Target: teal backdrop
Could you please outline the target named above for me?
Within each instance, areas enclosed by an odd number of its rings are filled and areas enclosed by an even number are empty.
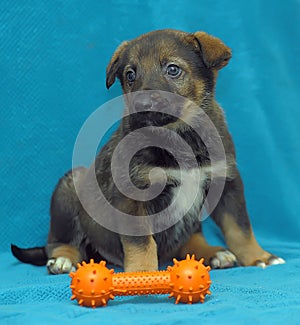
[[[2,1],[0,5],[0,180],[2,196],[0,202],[0,277],[0,323],[15,324],[22,322],[29,324],[54,322],[63,324],[85,322],[107,324],[188,324],[195,321],[226,324],[277,324],[287,321],[291,324],[300,324],[300,281],[299,276],[300,254],[300,166],[300,63],[300,4],[299,0],[230,0],[226,1],[196,0],[181,1],[175,0],[146,1],[130,0],[103,1],[99,0],[75,1]],[[264,247],[286,259],[287,265],[269,267],[265,270],[250,267],[211,272],[213,293],[204,304],[175,306],[165,297],[144,297],[118,298],[105,309],[92,310],[79,307],[69,300],[70,292],[68,275],[48,276],[45,268],[19,264],[9,253],[11,242],[26,247],[45,244],[49,225],[49,204],[52,191],[57,181],[72,165],[72,149],[81,126],[89,115],[99,106],[121,94],[118,82],[108,92],[105,87],[105,68],[119,43],[149,31],[164,28],[172,28],[191,32],[202,30],[221,38],[232,49],[233,57],[229,65],[220,72],[216,96],[225,111],[230,130],[235,140],[239,167],[244,180],[248,207],[256,235]],[[205,230],[211,243],[223,243],[220,233],[211,222],[205,222]]]

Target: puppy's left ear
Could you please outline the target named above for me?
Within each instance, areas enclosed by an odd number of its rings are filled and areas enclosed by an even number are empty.
[[[121,58],[125,50],[129,43],[130,42],[126,41],[122,43],[121,44],[114,53],[107,67],[106,72],[106,85],[107,89],[109,89],[115,81],[116,75],[120,65]]]
[[[217,69],[218,70],[222,68],[227,65],[231,57],[231,52],[230,48],[225,45],[221,40],[206,33],[201,31],[193,33],[192,35],[197,43],[197,47],[198,45],[205,65],[209,68]]]

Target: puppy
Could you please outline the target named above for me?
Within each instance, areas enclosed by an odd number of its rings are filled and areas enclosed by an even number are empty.
[[[102,148],[91,169],[77,168],[69,172],[59,181],[51,200],[51,222],[47,246],[25,249],[12,245],[12,253],[22,262],[47,266],[50,273],[56,274],[70,272],[77,263],[90,258],[104,259],[129,271],[157,270],[159,263],[165,263],[173,257],[184,258],[188,252],[204,259],[213,268],[223,268],[238,265],[248,266],[252,265],[263,266],[284,263],[284,260],[262,249],[255,239],[247,212],[242,181],[236,165],[234,144],[228,131],[222,110],[214,98],[216,81],[219,70],[227,65],[231,57],[231,51],[222,41],[203,32],[187,33],[174,30],[159,30],[141,36],[131,41],[123,42],[117,49],[107,67],[106,85],[109,89],[118,77],[125,95],[126,112],[120,125],[106,145]],[[126,161],[135,142],[117,155],[117,167],[112,169],[114,154],[120,141],[141,127],[143,131],[139,136],[148,146],[137,151],[128,164],[130,180],[136,189],[136,195],[156,186],[161,190],[157,196],[146,199],[125,194],[116,186],[113,174],[115,170],[120,170],[121,185],[123,174],[122,161]],[[226,157],[226,176],[218,175],[217,166],[210,157],[208,141],[212,145],[219,140],[201,127],[200,133],[194,130],[200,125],[204,115],[209,117],[216,129]],[[202,234],[200,214],[204,204],[224,235],[228,249],[209,245]],[[181,137],[192,150],[179,149],[183,166],[180,170],[174,155],[164,148],[151,145],[156,138],[156,144],[166,140],[165,145],[174,148],[173,133]],[[211,185],[223,181],[223,189],[218,200],[208,195]],[[159,215],[159,219],[149,223],[148,215]],[[173,132],[159,139],[162,129]],[[92,180],[95,174],[96,184],[104,195],[99,197],[99,192]],[[194,197],[191,204],[186,203],[190,196]],[[131,224],[129,216],[136,217]]]

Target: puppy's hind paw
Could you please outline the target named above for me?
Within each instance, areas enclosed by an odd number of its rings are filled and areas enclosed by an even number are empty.
[[[46,265],[49,273],[52,274],[58,274],[69,273],[73,271],[75,271],[75,267],[73,266],[71,261],[69,258],[63,257],[59,257],[57,258],[52,258],[48,260]]]
[[[255,266],[259,267],[264,268],[268,266],[273,265],[284,264],[285,262],[285,260],[281,258],[274,255],[272,255],[267,259],[263,260],[261,259],[257,259],[255,262]]]

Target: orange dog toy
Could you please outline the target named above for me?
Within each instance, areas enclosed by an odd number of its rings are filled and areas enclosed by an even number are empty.
[[[210,293],[209,288],[211,283],[209,273],[210,267],[203,264],[204,259],[196,260],[193,254],[191,258],[188,253],[185,260],[179,261],[173,259],[174,265],[168,267],[166,271],[118,273],[114,273],[114,269],[109,269],[105,266],[106,262],[102,261],[98,264],[91,259],[89,264],[82,262],[82,265],[78,263],[78,270],[69,274],[72,279],[70,287],[73,294],[71,300],[77,299],[79,305],[83,306],[92,307],[105,306],[108,300],[113,299],[115,295],[123,296],[128,295],[170,294],[169,298],[173,297],[176,299],[175,303],[181,302],[190,304],[198,302],[204,302],[205,295]]]

